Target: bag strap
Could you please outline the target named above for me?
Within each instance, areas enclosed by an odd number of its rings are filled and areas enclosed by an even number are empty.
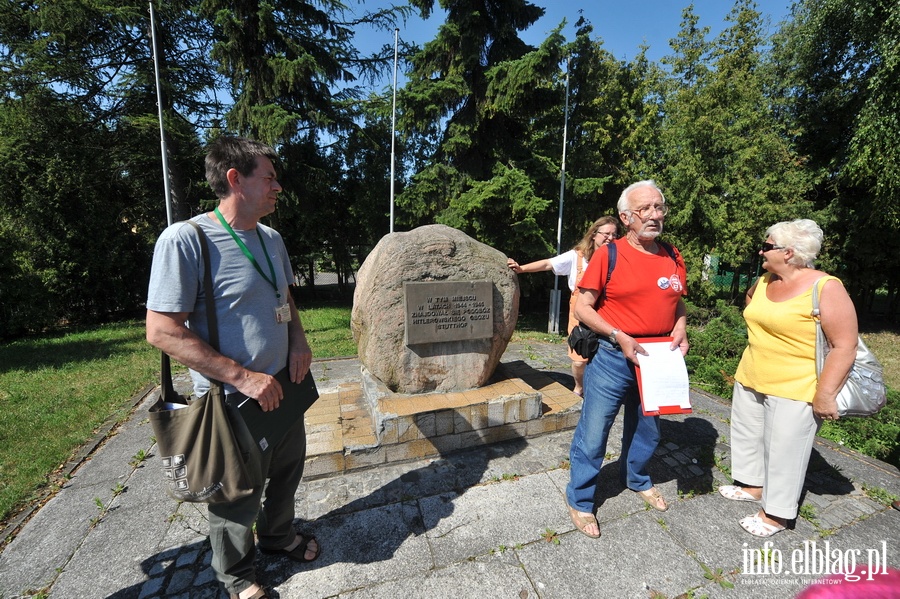
[[[662,247],[670,257],[677,265],[676,252],[673,246],[665,242],[657,240],[656,243]]]
[[[196,229],[201,247],[204,265],[204,285],[209,341],[210,346],[219,352],[219,338],[213,293],[210,255],[206,236],[199,225],[193,220],[186,221]],[[174,400],[180,396],[175,392],[172,380],[170,358],[165,352],[161,352],[161,400],[165,402]],[[221,385],[221,382],[209,381],[216,384]]]
[[[617,260],[617,249],[614,243],[610,243],[605,246],[608,252],[607,257],[608,257],[607,274],[603,289],[601,291],[598,301],[604,300],[606,296],[606,289],[611,278],[612,273],[615,268]]]
[[[837,278],[830,275],[824,275],[815,281],[812,290],[812,310],[811,315],[818,325],[820,321],[819,294],[819,287],[829,280]]]

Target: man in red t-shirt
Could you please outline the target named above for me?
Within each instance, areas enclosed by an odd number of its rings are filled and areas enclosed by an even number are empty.
[[[635,338],[669,336],[673,338],[671,349],[687,353],[685,294],[686,267],[678,251],[658,241],[668,209],[663,194],[652,180],[634,183],[624,190],[616,206],[627,233],[615,243],[617,256],[613,273],[607,283],[608,245],[596,251],[579,285],[581,293],[574,309],[577,319],[600,336],[600,347],[585,370],[583,407],[570,450],[570,480],[566,492],[570,516],[578,529],[589,537],[600,537],[594,502],[598,475],[604,458],[609,432],[620,408],[624,406],[624,425],[620,463],[620,481],[656,510],[664,511],[669,507],[650,479],[646,467],[660,440],[658,417],[642,415],[634,368],[639,354],[647,354]]]

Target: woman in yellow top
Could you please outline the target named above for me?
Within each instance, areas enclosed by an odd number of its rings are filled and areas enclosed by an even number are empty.
[[[814,439],[823,419],[837,420],[836,396],[847,377],[855,358],[858,334],[857,317],[853,303],[840,280],[814,268],[813,262],[822,245],[823,233],[816,223],[808,218],[774,224],[767,231],[767,238],[760,250],[766,272],[747,292],[744,316],[748,330],[748,342],[735,376],[731,422],[732,475],[737,484],[719,487],[719,492],[728,499],[739,501],[760,501],[762,509],[739,522],[747,532],[760,537],[768,537],[784,529],[787,521],[795,518]],[[819,286],[821,322],[823,330],[832,347],[818,379],[815,364],[815,323],[812,317],[812,285]]]
[[[556,275],[567,275],[569,288],[572,293],[570,300],[568,326],[568,333],[579,323],[574,316],[574,306],[579,293],[578,285],[596,248],[616,240],[618,229],[618,220],[612,216],[604,216],[594,222],[579,243],[570,250],[558,256],[529,263],[521,266],[514,259],[508,259],[508,267],[518,274],[553,270]],[[583,397],[583,376],[588,361],[569,348],[568,354],[572,362],[572,369],[574,381],[574,393]]]

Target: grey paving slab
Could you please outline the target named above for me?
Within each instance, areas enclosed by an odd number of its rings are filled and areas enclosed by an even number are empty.
[[[474,556],[487,554],[492,550],[531,543],[541,538],[548,530],[552,533],[573,528],[562,506],[562,498],[554,484],[545,475],[537,474],[514,480],[487,484],[471,488],[461,495],[445,494],[420,500],[428,538],[434,553],[436,565],[440,567]],[[495,487],[504,486],[502,491]]]
[[[328,597],[389,581],[419,576],[435,567],[419,508],[416,502],[405,502],[366,510],[350,514],[340,514],[320,519],[303,531],[313,533],[322,541],[323,551],[319,559],[311,564],[295,564],[284,559],[266,557],[259,576],[264,583],[278,587],[282,597],[310,598]]]
[[[526,599],[539,596],[535,590],[524,569],[518,564],[497,556],[492,555],[431,570],[414,579],[405,579],[376,585],[340,595],[340,599],[395,599],[401,597],[427,597],[431,599],[458,599],[462,597],[489,597],[517,599]]]
[[[703,580],[701,568],[655,519],[653,514],[642,512],[628,518],[622,518],[605,524],[600,539],[591,539],[576,531],[560,535],[559,544],[547,543],[534,543],[517,550],[520,560],[537,588],[540,596],[549,599],[566,599],[596,597],[647,598],[654,591],[668,597],[673,597],[701,584]]]

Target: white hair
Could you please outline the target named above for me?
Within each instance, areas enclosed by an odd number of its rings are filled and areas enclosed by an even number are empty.
[[[644,180],[633,183],[624,189],[617,203],[617,210],[620,214],[630,210],[630,205],[629,196],[632,191],[640,187],[651,187],[659,193],[663,204],[665,204],[665,196],[653,179],[648,180]]]
[[[793,250],[793,255],[788,262],[796,266],[803,266],[811,268],[820,250],[824,240],[823,230],[812,220],[808,219],[795,219],[797,220],[779,222],[769,227],[766,232],[767,237],[771,237],[775,245],[782,246]]]

